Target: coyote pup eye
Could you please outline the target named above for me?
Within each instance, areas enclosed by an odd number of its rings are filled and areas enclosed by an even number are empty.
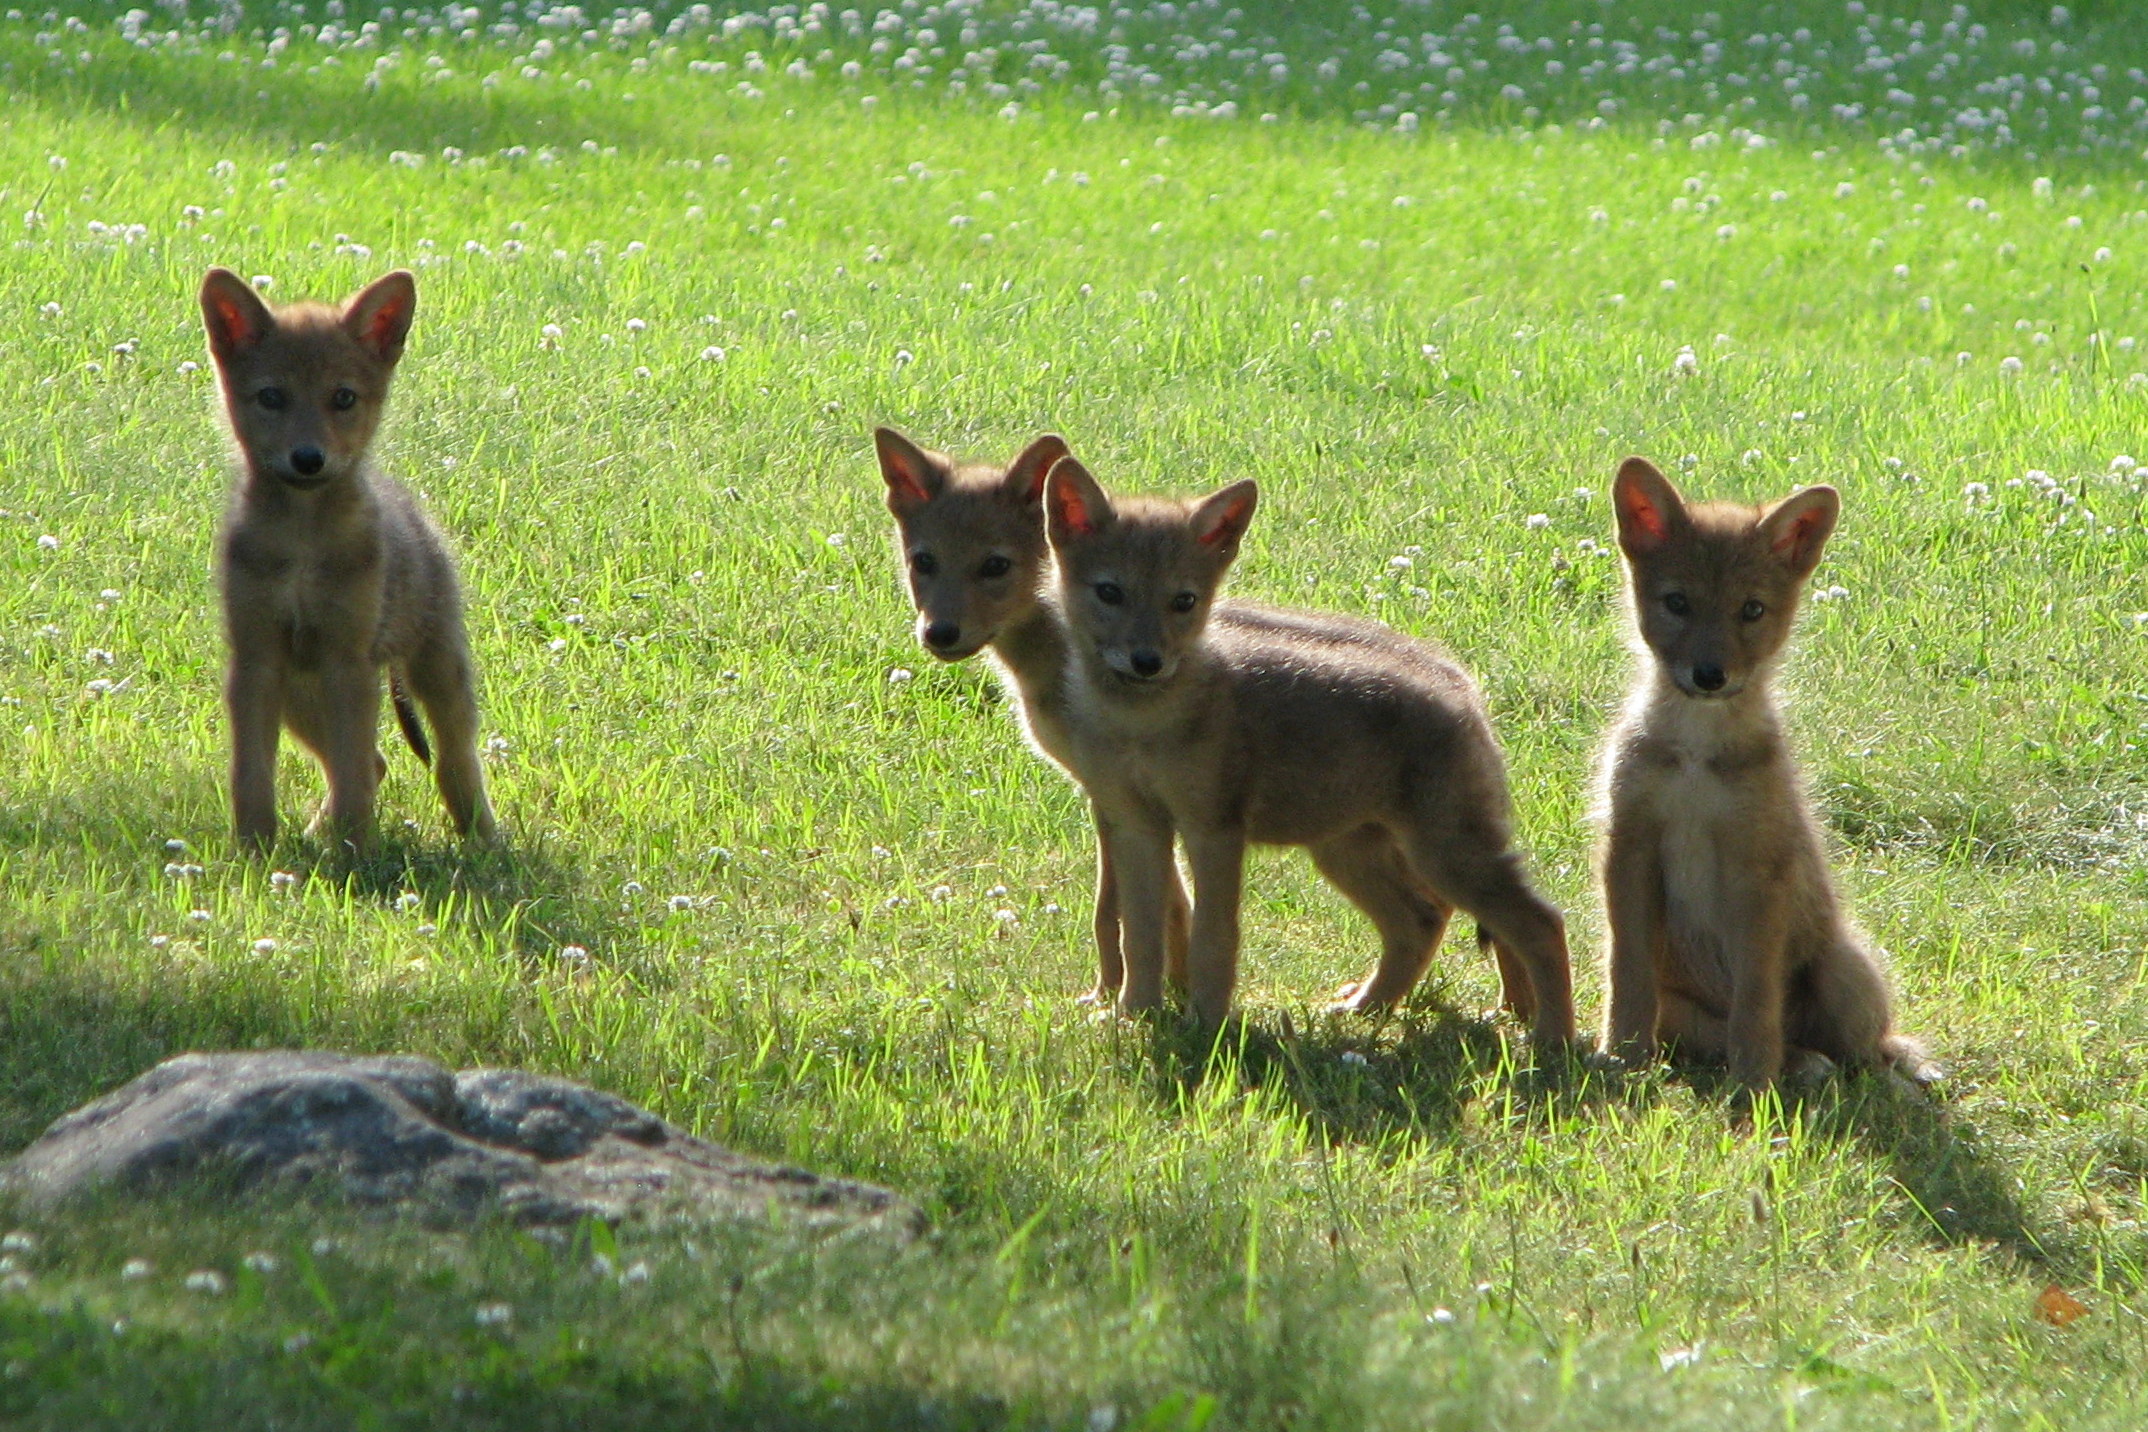
[[[1757,599],[1749,599],[1741,606],[1740,615],[1743,620],[1747,622],[1757,621],[1765,612],[1765,606]]]
[[[931,553],[919,552],[911,555],[910,565],[918,575],[929,577],[937,573],[939,563]]]
[[[333,392],[331,400],[335,410],[344,411],[351,409],[356,405],[358,396],[355,391],[347,387],[340,387]]]
[[[1108,582],[1095,584],[1095,594],[1099,601],[1106,605],[1115,606],[1122,604],[1124,600],[1123,590],[1116,584]]]
[[[1170,606],[1174,612],[1184,613],[1193,610],[1197,602],[1196,594],[1192,592],[1180,592],[1171,599]]]
[[[282,389],[272,386],[261,389],[256,396],[256,400],[262,408],[272,411],[280,411],[288,407],[288,398]]]
[[[985,559],[979,569],[979,576],[988,579],[1002,577],[1010,571],[1012,566],[1011,560],[1003,555],[994,555]]]
[[[1688,615],[1691,609],[1690,602],[1683,592],[1672,592],[1663,598],[1664,607],[1673,615],[1682,616]]]

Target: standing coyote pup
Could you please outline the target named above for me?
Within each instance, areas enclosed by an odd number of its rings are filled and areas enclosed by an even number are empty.
[[[1041,494],[1048,469],[1069,450],[1054,433],[1038,437],[1008,468],[967,464],[921,449],[893,429],[881,428],[875,440],[922,644],[942,661],[959,661],[986,649],[1014,691],[1025,733],[1035,748],[1079,781],[1067,712],[1068,644],[1065,623],[1045,582],[1049,553]],[[1418,648],[1410,640],[1374,623],[1344,616],[1286,611],[1238,601],[1218,602],[1210,619],[1223,626],[1286,627],[1310,640],[1385,647],[1408,659]],[[1374,870],[1360,870],[1356,903],[1384,913],[1400,938],[1421,942],[1449,917],[1395,864],[1384,879]],[[1099,956],[1098,982],[1084,1000],[1108,1006],[1123,987],[1124,965],[1116,880],[1107,847],[1100,839],[1094,927]],[[1174,861],[1165,874],[1165,978],[1183,990],[1190,908]],[[1520,1018],[1528,1015],[1528,982],[1509,952],[1495,946],[1507,1004]],[[1398,1000],[1406,988],[1386,994],[1366,980],[1345,992],[1356,1006],[1378,1006]]]
[[[1808,487],[1765,509],[1721,502],[1690,507],[1657,468],[1637,457],[1626,460],[1615,479],[1614,501],[1645,669],[1606,742],[1600,763],[1601,869],[1609,928],[1607,1050],[1632,1061],[1651,1059],[1664,1042],[1729,1069],[1747,1087],[1766,1085],[1783,1073],[1817,1074],[1830,1064],[1891,1065],[1921,1084],[1939,1077],[1915,1041],[1891,1032],[1890,990],[1880,962],[1839,908],[1818,829],[1788,748],[1770,682],[1802,592],[1836,523],[1841,500],[1831,486]]]
[[[900,433],[883,426],[873,435],[922,644],[940,661],[960,661],[987,649],[1014,694],[1024,732],[1035,749],[1073,776],[1073,744],[1065,714],[1066,644],[1062,624],[1041,593],[1048,558],[1041,498],[1046,473],[1069,449],[1056,433],[1037,437],[1007,468],[963,463],[919,447]],[[1100,844],[1094,929],[1099,951],[1099,981],[1087,999],[1108,1005],[1124,977],[1116,881],[1108,850]],[[1168,873],[1166,895],[1171,973],[1182,984],[1188,903],[1174,866]]]
[[[1045,505],[1068,641],[1068,707],[1077,767],[1092,796],[1118,881],[1126,967],[1122,1005],[1135,1010],[1159,1004],[1164,886],[1175,831],[1186,844],[1195,890],[1188,968],[1192,1014],[1211,1029],[1230,1013],[1237,973],[1243,859],[1247,842],[1305,845],[1319,869],[1380,927],[1384,949],[1373,976],[1344,989],[1350,1008],[1398,1003],[1422,976],[1454,907],[1474,915],[1528,984],[1508,999],[1524,1005],[1540,1044],[1563,1048],[1575,1032],[1563,918],[1531,888],[1511,847],[1504,763],[1470,677],[1430,644],[1323,628],[1306,614],[1256,609],[1240,620],[1209,622],[1211,606],[1256,507],[1257,487],[1244,480],[1197,502],[1109,499],[1081,463],[1065,457],[1050,470]]]
[[[386,766],[376,742],[382,668],[387,667],[399,724],[416,754],[429,762],[458,833],[489,838],[495,830],[475,750],[477,711],[455,567],[440,535],[405,488],[373,470],[367,456],[412,319],[416,288],[409,272],[390,272],[338,309],[311,303],[271,310],[239,276],[217,267],[204,278],[199,301],[242,469],[220,538],[218,561],[229,649],[224,694],[233,734],[231,781],[236,835],[245,844],[265,849],[277,836],[274,772],[280,727],[287,726],[325,767],[330,795],[312,830],[359,847],[369,838],[376,790]],[[423,706],[439,748],[435,761],[409,696]]]

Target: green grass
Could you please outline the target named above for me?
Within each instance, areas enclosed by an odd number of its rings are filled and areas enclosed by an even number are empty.
[[[261,69],[282,6],[135,45],[116,4],[0,25],[0,1148],[181,1049],[309,1045],[529,1066],[589,1080],[741,1149],[890,1184],[926,1205],[940,1231],[912,1250],[808,1244],[781,1230],[622,1232],[607,1274],[593,1229],[572,1246],[388,1227],[327,1211],[169,1204],[31,1216],[0,1292],[0,1419],[37,1427],[2133,1427],[2142,1423],[2148,1066],[2148,490],[2113,457],[2147,454],[2148,201],[2135,174],[2141,24],[2116,5],[1980,7],[1988,33],[1943,88],[2033,76],[2012,132],[1901,128],[1885,90],[1923,91],[1931,53],[1877,76],[1845,10],[1724,3],[1728,60],[1704,62],[1686,8],[1544,2],[1516,14],[1516,32],[1580,46],[1590,23],[1681,63],[1500,96],[1543,70],[1446,6],[1396,6],[1406,28],[1471,33],[1456,100],[1371,86],[1386,18],[1309,5],[1149,12],[1076,34],[992,5],[904,21],[1002,45],[955,93],[942,59],[921,89],[865,36],[641,31],[433,34],[430,14],[389,23],[396,63],[365,88],[378,48],[298,35]],[[1955,1072],[1937,1102],[1849,1079],[1739,1128],[1712,1081],[1529,1070],[1479,958],[1456,939],[1405,1016],[1376,1025],[1316,1013],[1375,953],[1371,932],[1291,853],[1253,861],[1242,1036],[1210,1063],[1186,1039],[1086,1017],[1088,837],[1078,794],[1023,749],[986,670],[932,665],[911,642],[867,435],[877,422],[980,456],[1057,428],[1111,486],[1189,491],[1254,474],[1265,495],[1234,589],[1436,634],[1481,676],[1510,755],[1525,847],[1573,922],[1585,1018],[1599,1003],[1584,794],[1590,751],[1628,676],[1605,493],[1622,454],[1650,453],[1698,494],[1763,496],[1831,480],[1848,501],[1790,672],[1794,727],[1858,916],[1894,956],[1905,1019]],[[227,476],[192,293],[210,262],[275,277],[274,297],[343,295],[391,264],[417,267],[422,300],[383,455],[425,497],[464,557],[503,849],[460,851],[414,761],[392,753],[381,852],[353,870],[294,836],[264,865],[228,841],[210,548]],[[1745,36],[1799,27],[1800,109],[1763,50],[1736,86]],[[1289,48],[1286,82],[1170,38]],[[291,754],[281,788],[295,826],[321,782]],[[2053,1281],[2091,1309],[2063,1330],[2034,1314]],[[1027,33],[1049,36],[1068,70],[1022,68]],[[1156,86],[1112,68],[1115,23]],[[1947,6],[1905,6],[1941,49]],[[167,877],[175,838],[204,873]]]

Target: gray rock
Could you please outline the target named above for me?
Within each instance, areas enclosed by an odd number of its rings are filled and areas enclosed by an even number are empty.
[[[921,1210],[885,1189],[752,1160],[690,1135],[615,1096],[564,1080],[512,1070],[481,1069],[452,1074],[425,1059],[304,1051],[181,1055],[59,1120],[16,1158],[0,1165],[0,1185],[35,1203],[57,1203],[95,1192],[143,1192],[201,1182],[232,1191],[307,1189],[367,1206],[405,1208],[438,1223],[501,1216],[522,1225],[679,1218],[777,1219],[795,1226],[834,1228],[870,1223],[907,1238],[924,1229]]]

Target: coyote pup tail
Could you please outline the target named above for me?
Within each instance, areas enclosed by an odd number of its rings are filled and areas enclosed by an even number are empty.
[[[1883,1063],[1919,1087],[1928,1087],[1941,1081],[1946,1072],[1934,1061],[1919,1041],[1907,1035],[1891,1034],[1881,1040],[1880,1052]]]
[[[416,710],[398,674],[390,674],[390,692],[398,723],[407,742],[422,764],[430,767],[432,760],[430,745]]]

